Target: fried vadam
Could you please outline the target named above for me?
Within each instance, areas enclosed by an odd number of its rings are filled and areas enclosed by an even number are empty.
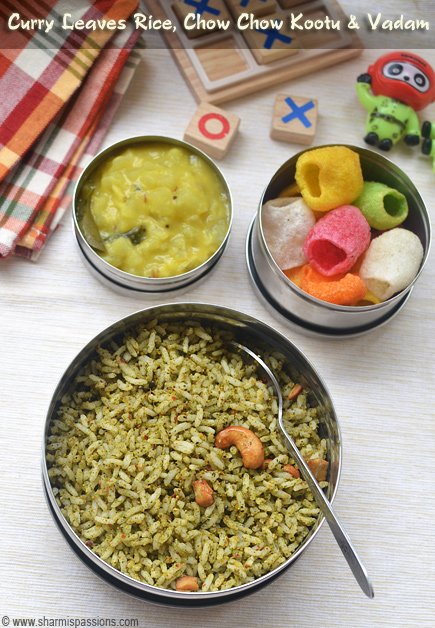
[[[305,152],[297,159],[295,181],[284,188],[276,199],[269,200],[262,208],[262,224],[265,239],[272,257],[288,279],[303,291],[320,300],[343,306],[370,306],[379,304],[407,287],[417,275],[424,253],[420,239],[413,233],[401,227],[408,214],[408,201],[402,193],[380,182],[364,181],[358,154],[345,146],[329,146]],[[309,220],[315,221],[308,230]]]

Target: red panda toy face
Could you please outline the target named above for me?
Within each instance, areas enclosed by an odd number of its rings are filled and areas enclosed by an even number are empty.
[[[424,59],[412,53],[394,51],[379,58],[368,70],[372,80],[371,85],[374,95],[383,95],[401,101],[416,111],[422,110],[435,100],[435,72]]]

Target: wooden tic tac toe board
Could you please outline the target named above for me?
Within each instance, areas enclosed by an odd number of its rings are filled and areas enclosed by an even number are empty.
[[[166,42],[196,100],[217,104],[231,100],[293,78],[313,72],[357,56],[362,52],[362,45],[358,37],[346,29],[347,19],[336,0],[187,0],[145,0],[149,14],[155,19],[169,19],[176,27],[176,32],[161,30]],[[236,27],[238,13],[242,12],[251,13],[254,6],[254,18],[265,19],[279,16],[284,19],[292,13],[296,16],[303,12],[302,23],[306,20],[324,20],[327,16],[332,20],[341,20],[341,29],[298,31],[293,37],[292,49],[279,58],[280,53],[270,56],[271,50],[266,50],[266,35],[253,29],[242,30]],[[183,29],[182,16],[187,13],[199,13],[200,18],[207,21],[216,18],[216,13],[207,12],[207,7],[219,7],[223,16],[231,22],[230,29],[212,32],[207,31],[194,37]],[[286,47],[278,41],[272,42],[272,53],[276,47]]]

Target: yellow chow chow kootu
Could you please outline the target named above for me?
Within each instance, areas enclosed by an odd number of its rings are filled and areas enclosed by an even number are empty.
[[[122,149],[109,157],[91,174],[82,187],[77,205],[77,215],[80,228],[89,245],[108,263],[125,272],[143,277],[162,278],[180,275],[196,268],[208,260],[219,248],[226,236],[230,222],[230,198],[219,176],[205,159],[183,147],[157,142],[132,145]]]

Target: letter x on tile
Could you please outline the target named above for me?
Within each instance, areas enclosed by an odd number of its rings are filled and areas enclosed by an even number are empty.
[[[312,124],[305,115],[306,112],[312,109],[315,105],[313,101],[310,101],[299,107],[296,104],[290,97],[286,97],[285,101],[289,106],[292,111],[288,114],[282,118],[282,122],[286,124],[292,120],[299,119],[306,128],[312,127]]]
[[[266,35],[266,38],[263,45],[264,48],[270,50],[272,47],[275,40],[280,41],[284,43],[289,44],[292,42],[292,38],[283,34],[279,33],[276,29],[254,29],[260,33]]]
[[[212,7],[208,6],[209,0],[184,0],[185,4],[196,8],[196,14],[201,15],[206,11],[214,15],[219,15],[220,11]]]
[[[245,8],[248,4],[249,4],[250,0],[241,0],[240,5],[240,6]],[[259,0],[262,2],[266,2],[268,0]]]

